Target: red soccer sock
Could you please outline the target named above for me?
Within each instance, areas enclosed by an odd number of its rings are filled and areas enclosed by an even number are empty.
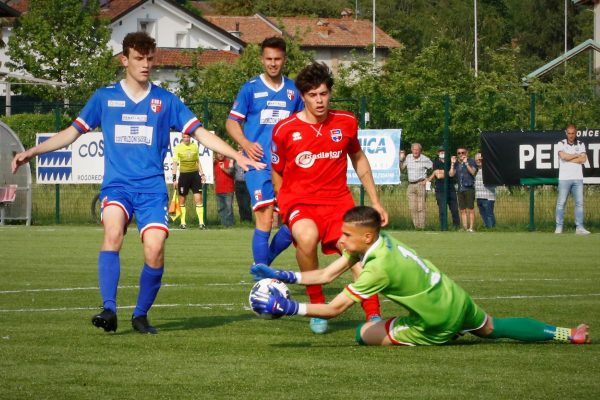
[[[325,297],[322,290],[322,286],[320,285],[310,285],[306,286],[306,292],[310,299],[310,303],[315,304],[324,304],[325,302]]]
[[[361,305],[363,309],[366,316],[367,321],[368,320],[373,316],[381,316],[380,305],[378,298],[378,295],[374,295],[367,299],[368,300],[363,301]]]

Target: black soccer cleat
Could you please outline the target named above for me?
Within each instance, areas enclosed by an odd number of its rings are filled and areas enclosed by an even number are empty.
[[[147,316],[140,316],[136,317],[132,316],[131,322],[134,330],[142,334],[157,334],[158,330],[149,323]]]
[[[92,324],[99,328],[103,328],[106,333],[111,331],[116,332],[117,328],[117,315],[114,311],[105,308],[101,313],[97,314],[92,317]]]

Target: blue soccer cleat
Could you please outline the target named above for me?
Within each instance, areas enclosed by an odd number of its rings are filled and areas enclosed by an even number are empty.
[[[310,328],[313,333],[318,334],[323,334],[327,331],[328,327],[328,321],[324,319],[318,318],[311,318],[310,321]]]

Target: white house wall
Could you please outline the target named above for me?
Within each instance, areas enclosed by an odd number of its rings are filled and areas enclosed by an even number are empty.
[[[200,48],[233,51],[239,53],[243,46],[212,27],[193,17],[170,4],[160,0],[153,1],[145,3],[111,23],[112,34],[109,44],[113,50],[113,54],[117,54],[122,51],[122,41],[127,33],[138,31],[142,22],[150,22],[149,34],[157,40],[157,47],[166,48]],[[176,40],[178,32],[185,34],[185,40],[178,47]]]

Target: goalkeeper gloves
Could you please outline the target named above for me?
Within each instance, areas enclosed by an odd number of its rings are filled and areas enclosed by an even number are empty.
[[[291,271],[285,271],[271,268],[264,264],[259,263],[254,265],[250,269],[250,271],[256,281],[266,278],[276,279],[282,282],[287,283],[298,283],[298,276],[295,272]]]
[[[272,292],[270,294],[257,292],[252,294],[250,299],[252,308],[255,311],[260,314],[270,314],[274,316],[290,315],[294,315],[298,314],[299,307],[299,303],[293,300],[287,299]]]

